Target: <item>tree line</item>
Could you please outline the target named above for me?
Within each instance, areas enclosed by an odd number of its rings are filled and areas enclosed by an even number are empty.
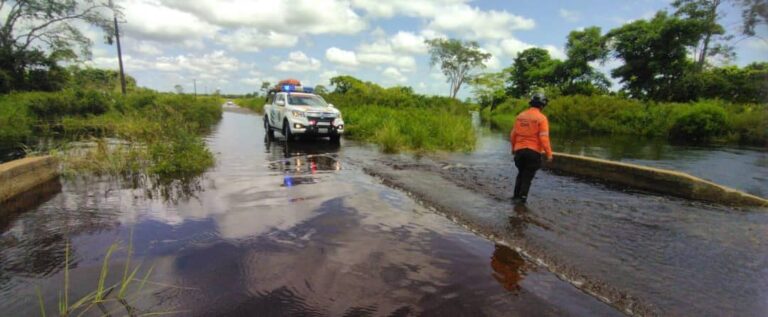
[[[731,44],[735,35],[727,33],[721,23],[723,6],[728,2],[742,9],[742,24],[738,33],[743,38],[756,36],[756,28],[766,25],[768,20],[768,4],[766,0],[677,0],[672,2],[673,12],[659,11],[652,18],[633,21],[605,32],[599,27],[593,26],[568,33],[565,49],[566,58],[562,60],[555,58],[545,49],[531,48],[518,53],[511,65],[500,72],[465,76],[464,81],[470,84],[479,103],[484,106],[495,105],[507,98],[523,98],[535,91],[544,91],[552,95],[598,95],[615,94],[635,99],[650,101],[687,102],[702,99],[718,99],[742,103],[768,103],[768,62],[757,62],[742,67],[727,65],[737,57]],[[455,72],[455,59],[444,59],[433,47],[448,47],[438,40],[426,43],[432,47],[432,61],[441,60],[444,73],[454,82],[462,75]],[[612,59],[622,63],[609,74],[622,85],[616,92],[610,90],[611,81],[595,67]],[[465,42],[463,48],[483,57],[475,42]],[[475,69],[483,68],[483,60],[471,64]],[[725,66],[717,66],[714,61],[718,61]]]

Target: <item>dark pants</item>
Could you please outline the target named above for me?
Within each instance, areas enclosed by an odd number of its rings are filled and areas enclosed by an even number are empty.
[[[533,179],[537,171],[542,166],[542,157],[540,153],[530,149],[522,149],[515,152],[514,159],[515,164],[518,169],[518,173],[515,184],[514,191],[514,198],[526,200]]]

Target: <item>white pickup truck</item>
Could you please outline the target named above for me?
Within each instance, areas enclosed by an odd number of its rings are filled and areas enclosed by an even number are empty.
[[[340,111],[319,96],[312,93],[304,92],[280,91],[270,91],[267,97],[267,101],[264,107],[264,126],[269,137],[274,137],[274,131],[279,131],[285,136],[287,141],[293,141],[298,136],[306,136],[329,137],[331,142],[338,143],[344,131],[344,122]]]

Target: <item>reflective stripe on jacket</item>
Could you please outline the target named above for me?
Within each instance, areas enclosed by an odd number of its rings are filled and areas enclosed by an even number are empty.
[[[513,151],[515,151],[526,148],[545,154],[547,158],[552,158],[552,151],[550,143],[548,121],[545,115],[541,112],[539,108],[531,107],[518,115],[514,126],[510,134],[510,141],[512,145]]]

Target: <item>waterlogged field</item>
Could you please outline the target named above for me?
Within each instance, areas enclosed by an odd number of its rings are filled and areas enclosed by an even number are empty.
[[[178,177],[198,174],[213,165],[213,155],[204,145],[201,135],[221,118],[220,98],[164,94],[147,91],[133,92],[125,96],[94,91],[64,91],[55,93],[17,93],[0,97],[0,123],[10,123],[0,126],[0,137],[7,143],[21,143],[33,137],[57,139],[59,145],[52,149],[45,149],[63,159],[65,174],[93,173],[98,174],[123,174],[146,173],[163,177]]]

